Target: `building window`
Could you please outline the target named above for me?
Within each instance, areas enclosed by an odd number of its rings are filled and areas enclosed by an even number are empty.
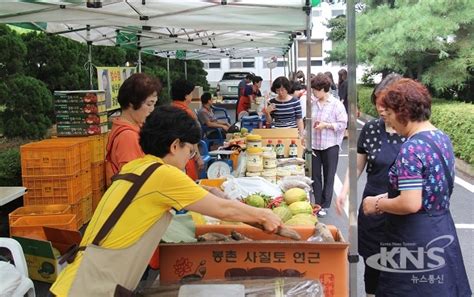
[[[344,10],[339,9],[335,9],[330,13],[332,13],[332,17],[336,17],[340,15],[343,15],[344,14]]]
[[[287,67],[288,63],[286,60],[284,61],[277,61],[277,67]]]
[[[204,67],[204,69],[219,69],[221,68],[221,64],[220,60],[210,60],[206,61],[203,61]]]
[[[241,59],[235,59],[230,61],[230,67],[231,69],[238,68],[255,68],[255,59],[253,58],[243,58]]]
[[[322,66],[323,64],[322,60],[312,60],[311,62],[311,66]]]
[[[243,68],[255,68],[255,61],[243,61],[242,64],[243,64]]]
[[[322,46],[323,40],[312,40],[311,43],[311,58],[322,58]],[[306,40],[299,40],[298,43],[298,56],[299,58],[306,57],[307,55]]]

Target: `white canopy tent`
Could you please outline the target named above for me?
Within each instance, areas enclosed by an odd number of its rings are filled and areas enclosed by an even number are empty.
[[[52,0],[5,0],[0,6],[0,23],[29,23],[48,33],[59,34],[78,41],[96,45],[115,45],[135,47],[162,56],[171,57],[178,50],[186,50],[186,59],[202,59],[214,57],[244,57],[285,55],[291,47],[295,32],[306,30],[308,51],[307,62],[307,77],[310,77],[311,5],[320,1],[313,0],[87,0],[56,1]],[[350,118],[349,152],[351,161],[350,168],[351,185],[350,190],[350,221],[351,263],[355,264],[357,252],[357,232],[356,221],[357,205],[357,187],[355,167],[355,109],[356,103],[355,80],[355,61],[354,0],[348,0],[349,27],[348,42],[350,46],[349,84]],[[351,296],[356,296],[357,266],[351,265],[350,282]],[[307,132],[306,143],[311,144],[311,108],[307,108]],[[311,147],[304,152],[307,159],[307,168],[311,169]],[[311,92],[310,85],[307,93]]]

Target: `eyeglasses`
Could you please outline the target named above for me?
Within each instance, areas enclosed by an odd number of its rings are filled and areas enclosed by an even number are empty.
[[[196,155],[197,153],[197,149],[196,151],[195,145],[189,143],[185,143],[185,144],[189,144],[190,146],[190,148],[189,159],[193,159]]]

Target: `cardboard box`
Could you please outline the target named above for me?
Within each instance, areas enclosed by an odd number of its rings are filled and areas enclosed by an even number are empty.
[[[105,102],[105,91],[89,90],[79,90],[77,91],[54,91],[54,97],[55,103],[64,103],[68,104],[73,103],[96,103]]]
[[[44,228],[46,236],[49,240],[41,240],[19,237],[12,237],[19,242],[23,250],[27,264],[29,277],[32,279],[49,283],[53,283],[61,271],[67,263],[60,265],[55,253],[53,247],[58,250],[60,254],[64,253],[74,244],[79,244],[81,239],[81,234],[77,231],[63,230],[51,228]]]
[[[56,117],[57,123],[60,124],[70,125],[73,124],[90,124],[88,125],[107,123],[108,118],[106,112],[103,113],[95,114],[78,113],[80,114],[57,114]]]
[[[160,277],[161,283],[174,283],[186,280],[212,280],[239,277],[302,277],[320,280],[324,287],[326,297],[345,297],[349,295],[348,282],[348,264],[347,260],[348,246],[341,234],[334,226],[330,227],[336,242],[332,243],[309,242],[305,240],[314,233],[314,226],[291,227],[302,235],[302,241],[287,240],[276,235],[269,235],[258,229],[245,225],[196,225],[196,236],[210,232],[228,234],[234,230],[256,240],[252,241],[218,242],[206,242],[171,244],[160,244],[160,260],[161,264]]]
[[[93,124],[89,125],[90,124],[57,124],[57,136],[82,136],[97,135],[102,134],[108,132],[108,124],[106,123],[97,125]]]
[[[107,111],[106,108],[105,102],[101,103],[86,103],[80,102],[82,103],[55,103],[54,105],[54,109],[56,114],[79,114],[83,113],[88,114],[99,114],[103,113]]]
[[[262,146],[266,146],[268,141],[268,140],[272,140],[272,144],[275,145],[277,144],[278,140],[282,140],[282,142],[285,146],[285,157],[288,157],[289,150],[289,146],[294,139],[297,146],[298,152],[298,157],[302,158],[304,151],[301,141],[301,139],[299,139],[298,130],[297,128],[274,128],[272,129],[253,129],[251,134],[256,134],[262,136]]]

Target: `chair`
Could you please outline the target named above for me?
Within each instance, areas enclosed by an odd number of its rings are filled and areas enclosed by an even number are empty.
[[[224,136],[225,134],[221,128],[211,128],[203,124],[201,125],[202,135],[202,140],[204,140],[208,148],[213,147],[211,146],[216,145],[221,146],[224,142],[225,137]],[[212,137],[214,138],[209,137],[213,131],[217,133],[213,133],[218,137]]]
[[[9,250],[12,255],[15,268],[19,271],[22,276],[22,280],[12,297],[20,296],[24,296],[26,294],[30,297],[35,297],[35,291],[34,286],[32,280],[28,276],[28,270],[26,262],[22,248],[20,244],[15,240],[10,238],[0,237],[0,246]]]
[[[202,159],[204,163],[204,167],[199,174],[199,179],[203,179],[207,178],[207,169],[209,165],[213,158],[209,155],[209,152],[208,147],[205,141],[204,140],[200,140],[200,141],[198,144],[200,154]]]
[[[217,120],[225,120],[227,121],[230,126],[231,124],[231,120],[228,114],[226,109],[221,107],[212,106],[213,113],[215,114]],[[219,115],[220,114],[222,115]]]

